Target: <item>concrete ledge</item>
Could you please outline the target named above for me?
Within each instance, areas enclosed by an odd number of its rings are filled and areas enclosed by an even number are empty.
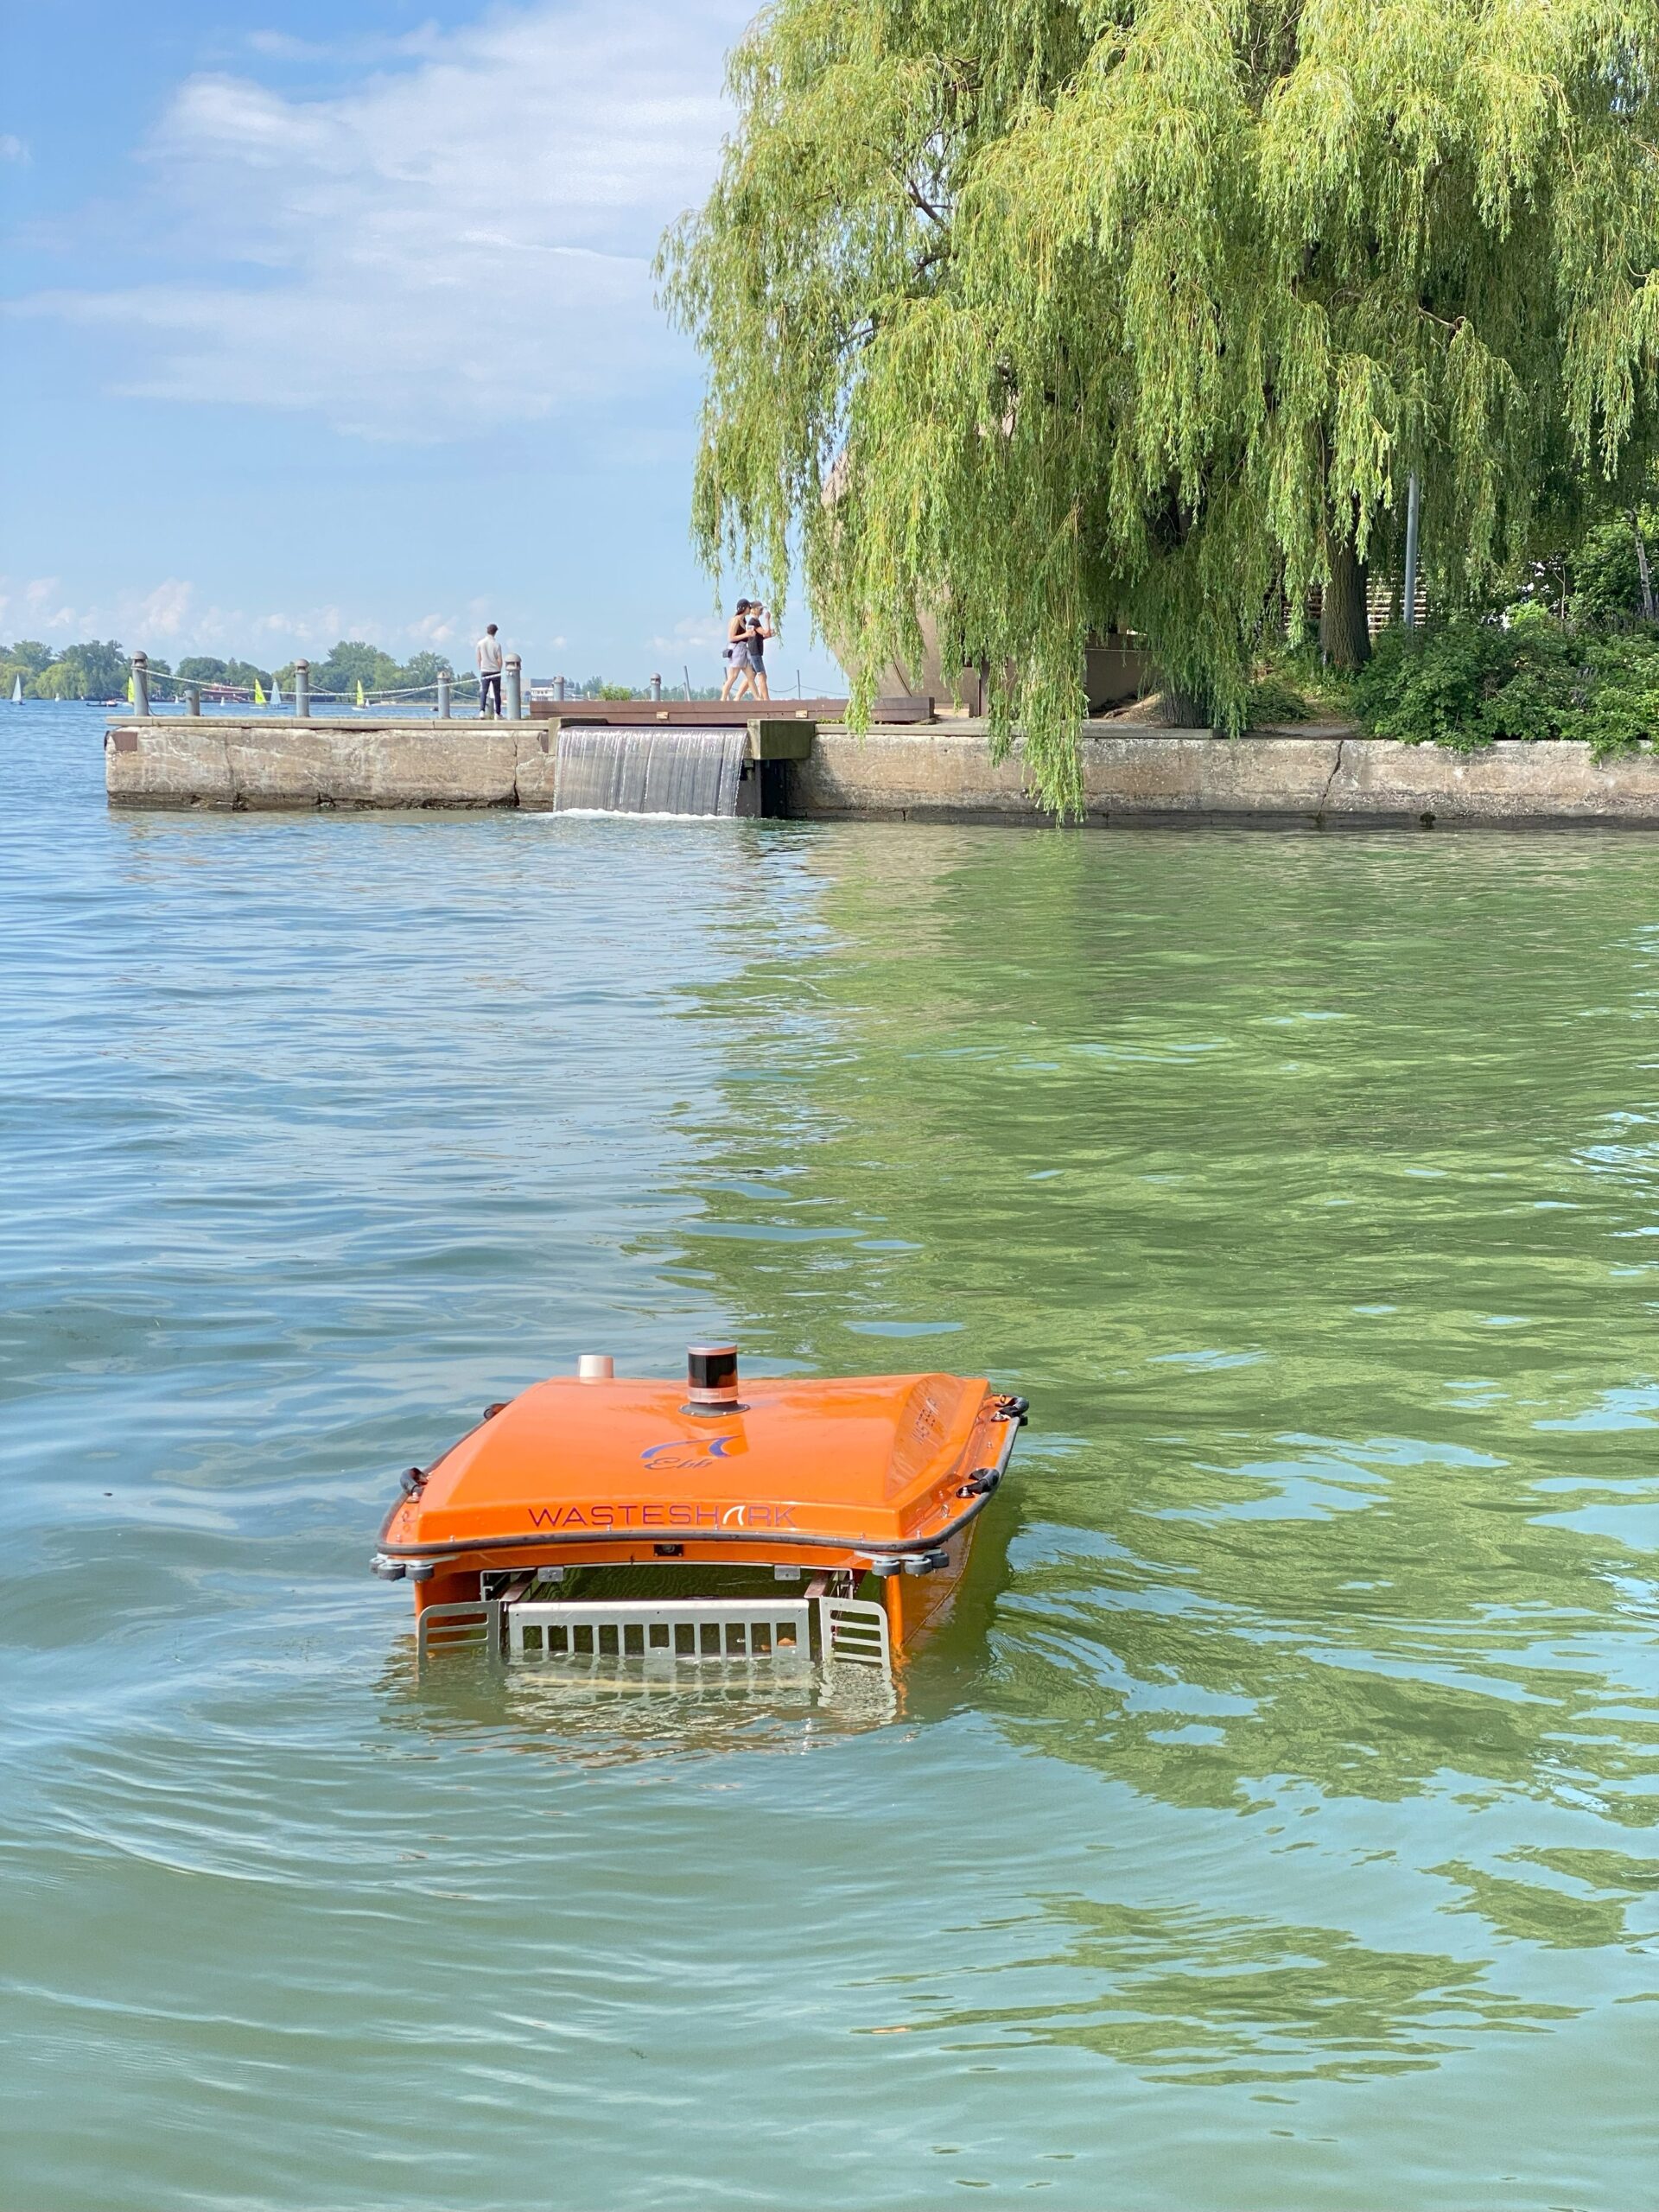
[[[1086,819],[1101,823],[1232,823],[1284,826],[1614,823],[1659,827],[1659,757],[1645,753],[1596,766],[1584,744],[1501,742],[1473,756],[1363,738],[1332,728],[1264,732],[1232,742],[1201,730],[1175,731],[1116,721],[1086,725],[1083,752]],[[115,722],[105,734],[106,788],[114,805],[260,810],[551,807],[559,733],[547,722],[296,721],[162,717]],[[788,812],[805,819],[893,818],[1040,823],[1046,819],[1027,793],[1021,747],[993,766],[985,724],[963,721],[851,734],[843,729],[760,723],[753,749],[787,779]]]
[[[1584,744],[1502,742],[1472,756],[1327,730],[1262,733],[1232,741],[1203,730],[1173,730],[1115,722],[1086,726],[1082,751],[1086,820],[1149,825],[1203,822],[1288,826],[1612,823],[1659,826],[1659,758],[1645,754],[1596,766]],[[1026,790],[1022,747],[993,766],[983,724],[902,731],[873,730],[864,736],[821,728],[809,760],[790,768],[790,813],[806,819],[868,818],[1042,822]]]
[[[556,744],[543,724],[490,721],[445,724],[434,718],[393,726],[316,721],[247,721],[206,716],[138,720],[110,728],[105,735],[106,791],[111,804],[141,807],[203,807],[236,810],[286,810],[334,807],[384,809],[551,806]]]

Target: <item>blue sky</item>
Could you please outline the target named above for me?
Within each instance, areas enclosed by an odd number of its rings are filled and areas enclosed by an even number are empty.
[[[720,620],[686,537],[699,371],[653,306],[648,265],[664,222],[702,196],[726,124],[723,58],[753,11],[748,0],[570,0],[498,7],[279,0],[262,8],[123,0],[0,1],[0,638],[111,635],[161,654],[240,652],[269,665],[361,635],[402,654],[431,643],[467,660],[478,627],[494,619],[533,673],[718,680]],[[797,607],[773,654],[776,688],[841,688],[839,675]]]

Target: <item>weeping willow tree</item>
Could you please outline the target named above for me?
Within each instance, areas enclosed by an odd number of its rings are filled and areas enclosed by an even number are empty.
[[[706,559],[758,568],[780,604],[796,550],[815,615],[847,660],[861,716],[881,666],[920,655],[922,615],[938,620],[946,656],[987,669],[996,742],[1021,725],[1034,785],[1058,811],[1077,806],[1084,643],[1112,627],[1141,633],[1170,689],[1230,730],[1242,726],[1253,657],[1323,587],[1336,657],[1363,653],[1367,569],[1396,573],[1407,476],[1421,472],[1426,570],[1447,600],[1478,594],[1524,549],[1537,486],[1549,475],[1611,473],[1653,448],[1659,311],[1658,6],[1634,0],[773,0],[730,60],[738,120],[711,196],[664,241],[664,299],[708,364],[693,526]]]

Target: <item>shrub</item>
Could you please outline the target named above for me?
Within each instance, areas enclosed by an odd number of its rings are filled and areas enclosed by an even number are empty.
[[[1312,714],[1311,705],[1302,692],[1276,673],[1269,673],[1251,683],[1246,715],[1251,728],[1307,721]]]
[[[1406,743],[1430,742],[1469,752],[1503,738],[1531,741],[1573,739],[1588,741],[1597,759],[1650,745],[1659,737],[1659,645],[1649,634],[1586,634],[1561,621],[1535,601],[1491,618],[1453,617],[1413,633],[1394,626],[1379,635],[1373,657],[1354,683],[1355,709],[1368,731]]]

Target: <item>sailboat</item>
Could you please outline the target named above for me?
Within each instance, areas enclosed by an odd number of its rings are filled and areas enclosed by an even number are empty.
[[[263,707],[267,702],[259,677],[256,673],[253,683],[253,704]]]
[[[21,675],[14,676],[14,682],[10,696],[12,704],[22,703],[23,699],[22,683]]]
[[[270,697],[270,704],[276,706],[283,704],[283,697],[280,683],[273,678]]]
[[[359,677],[357,681],[355,705],[359,709],[363,709],[365,705],[364,688],[362,681]]]

